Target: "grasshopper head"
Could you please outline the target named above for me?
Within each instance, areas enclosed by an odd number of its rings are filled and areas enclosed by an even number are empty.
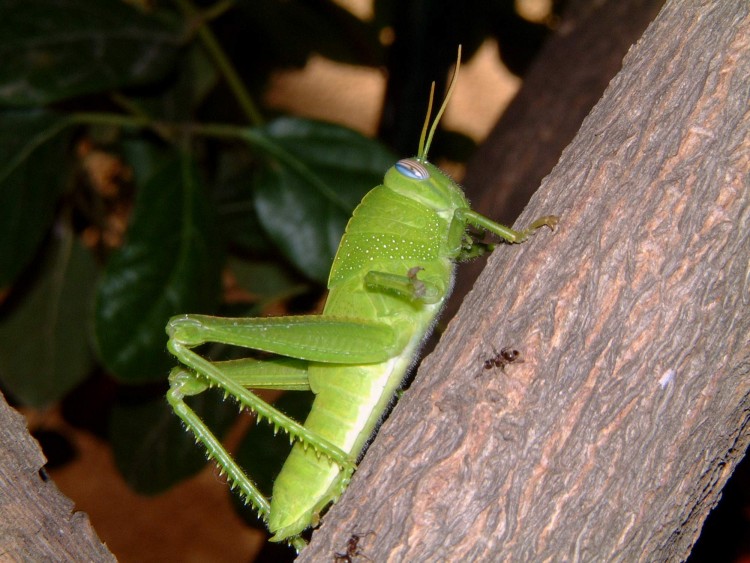
[[[395,191],[437,210],[453,210],[459,207],[468,207],[468,203],[465,198],[461,189],[450,177],[438,168],[428,162],[427,155],[438,124],[445,110],[454,90],[460,66],[461,52],[459,45],[456,65],[452,79],[444,100],[430,128],[430,120],[434,96],[435,83],[432,84],[426,117],[420,139],[418,153],[415,158],[399,160],[385,175],[385,184]]]
[[[462,190],[458,184],[444,172],[432,164],[426,161],[421,161],[417,158],[399,160],[386,174],[384,183],[394,191],[419,202],[436,211],[448,210],[452,211],[460,207],[468,207],[468,203],[465,198]]]

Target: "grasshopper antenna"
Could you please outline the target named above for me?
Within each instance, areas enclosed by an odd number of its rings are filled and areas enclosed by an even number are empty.
[[[445,110],[455,88],[460,67],[462,48],[459,44],[456,64],[450,84],[443,102],[436,115],[428,134],[427,133],[434,97],[435,83],[433,82],[431,86],[430,94],[427,113],[420,138],[417,160],[420,162],[426,162],[429,149],[438,124]]]

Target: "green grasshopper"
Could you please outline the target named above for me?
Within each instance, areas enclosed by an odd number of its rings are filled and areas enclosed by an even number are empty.
[[[554,230],[558,218],[551,216],[541,217],[523,231],[512,230],[472,211],[459,185],[426,159],[433,136],[455,86],[461,49],[449,90],[427,135],[434,94],[433,84],[417,157],[398,161],[386,174],[383,183],[368,193],[354,211],[343,236],[329,275],[327,300],[321,315],[264,318],[225,318],[196,315],[175,316],[168,322],[169,348],[182,365],[171,372],[168,402],[227,477],[259,514],[273,534],[271,541],[286,541],[298,550],[307,545],[300,532],[318,523],[321,512],[344,492],[356,467],[357,460],[398,389],[452,289],[456,261],[478,255],[491,246],[474,240],[466,231],[469,226],[488,231],[511,243],[521,243],[544,224]],[[274,427],[288,433],[294,445],[273,486],[271,500],[267,499],[183,399],[215,386]],[[303,426],[248,391],[252,389],[312,390],[316,398]],[[208,342],[238,346],[279,355],[267,360],[242,359],[224,362],[210,362],[190,349]]]

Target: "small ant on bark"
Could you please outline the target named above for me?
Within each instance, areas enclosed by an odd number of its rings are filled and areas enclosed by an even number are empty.
[[[524,363],[520,351],[509,347],[505,347],[498,353],[497,353],[492,357],[484,361],[484,369],[488,370],[494,367],[499,368],[504,372],[506,366],[512,363]]]
[[[352,563],[355,558],[360,557],[368,561],[372,561],[369,557],[365,556],[360,548],[359,543],[363,538],[375,533],[371,531],[364,534],[352,534],[348,540],[346,546],[346,552],[335,552],[333,561],[336,563]]]

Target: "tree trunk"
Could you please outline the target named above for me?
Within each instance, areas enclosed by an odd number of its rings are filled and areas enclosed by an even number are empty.
[[[493,257],[434,352],[423,362],[415,381],[384,424],[341,501],[332,508],[299,561],[329,561],[358,535],[356,550],[373,561],[543,560],[680,561],[688,555],[704,520],[747,445],[750,410],[750,243],[750,4],[745,0],[716,0],[710,3],[669,1],[635,48],[519,221],[524,225],[536,216],[553,213],[561,218],[557,233],[543,232],[524,245],[500,248]],[[486,370],[485,361],[507,346],[519,349],[524,361]]]
[[[525,77],[521,89],[470,162],[464,180],[464,189],[475,210],[502,223],[509,224],[515,221],[541,183],[557,163],[563,150],[572,140],[584,119],[601,97],[610,81],[621,69],[623,58],[629,49],[639,38],[664,4],[664,0],[570,0],[556,33],[544,47],[536,63]],[[459,272],[454,295],[447,308],[446,317],[452,317],[475,282],[484,265],[481,260],[466,264]]]
[[[629,48],[636,42],[664,4],[664,0],[608,0],[604,1],[578,0],[568,7],[555,35],[544,47],[537,63],[524,79],[521,90],[506,110],[486,141],[475,154],[464,178],[464,189],[475,207],[497,220],[511,222],[517,218],[543,179],[552,169],[579,129],[583,120],[601,97],[610,81],[621,69],[622,61]]]
[[[73,503],[59,491],[51,481],[42,478],[41,469],[46,461],[36,441],[29,435],[24,418],[6,404],[4,397],[0,393],[0,560],[9,561],[115,561],[114,557],[96,535],[85,513],[73,511]]]

